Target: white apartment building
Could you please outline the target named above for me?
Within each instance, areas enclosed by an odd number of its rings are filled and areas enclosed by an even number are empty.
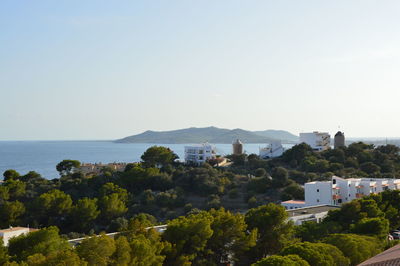
[[[207,160],[216,158],[216,147],[208,143],[203,143],[197,145],[185,146],[185,163],[201,164],[205,163]]]
[[[311,133],[300,133],[300,143],[305,143],[309,145],[313,150],[318,151],[322,151],[330,148],[330,142],[331,142],[329,133],[315,131]]]
[[[330,205],[339,206],[343,203],[349,202],[349,201],[373,194],[382,192],[388,190],[400,189],[400,179],[383,179],[361,178],[356,178],[344,179],[333,175],[331,181],[320,181],[310,182],[305,184],[305,206],[324,205]]]
[[[284,149],[280,141],[273,141],[275,142],[271,142],[267,147],[264,147],[259,149],[259,154],[260,158],[265,159],[278,157],[282,155],[284,151]]]
[[[3,240],[4,246],[8,246],[8,243],[11,238],[16,237],[23,234],[27,234],[32,231],[36,231],[38,229],[34,229],[23,227],[11,227],[9,228],[0,230],[0,236]]]

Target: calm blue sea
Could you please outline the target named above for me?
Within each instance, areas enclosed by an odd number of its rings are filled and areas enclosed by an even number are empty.
[[[46,178],[51,179],[59,177],[55,167],[61,161],[65,159],[72,159],[87,163],[94,163],[99,162],[103,163],[116,162],[136,162],[140,161],[140,157],[147,148],[155,145],[166,146],[173,150],[182,160],[184,156],[184,146],[188,144],[125,144],[102,141],[0,141],[0,181],[4,171],[8,169],[14,169],[23,174],[32,171],[36,171]],[[215,144],[218,153],[222,155],[229,154],[233,151],[231,144]],[[244,149],[248,154],[253,153],[258,154],[259,148],[266,144],[245,144]]]

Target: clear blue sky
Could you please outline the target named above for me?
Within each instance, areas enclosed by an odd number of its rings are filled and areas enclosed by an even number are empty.
[[[199,1],[129,1],[71,0],[27,1],[1,0],[0,6],[0,140],[41,139],[112,139],[134,134],[147,130],[168,130],[194,126],[198,127],[209,126],[255,130],[270,129],[284,129],[296,134],[304,131],[319,130],[334,133],[340,124],[347,136],[400,137],[400,32],[400,1],[319,1],[266,1],[203,0]]]

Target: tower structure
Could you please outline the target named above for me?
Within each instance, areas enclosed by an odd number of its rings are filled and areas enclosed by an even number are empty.
[[[233,154],[235,155],[239,155],[243,154],[243,143],[238,139],[232,143],[233,150]]]
[[[342,147],[346,146],[345,145],[345,137],[343,132],[339,131],[335,134],[334,139],[334,148],[336,149]]]

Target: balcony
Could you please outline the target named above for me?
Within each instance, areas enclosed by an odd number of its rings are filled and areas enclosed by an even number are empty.
[[[361,193],[356,193],[356,198],[362,198],[364,195]]]
[[[332,195],[332,199],[334,200],[341,199],[341,196],[337,194],[333,194],[335,195]]]

